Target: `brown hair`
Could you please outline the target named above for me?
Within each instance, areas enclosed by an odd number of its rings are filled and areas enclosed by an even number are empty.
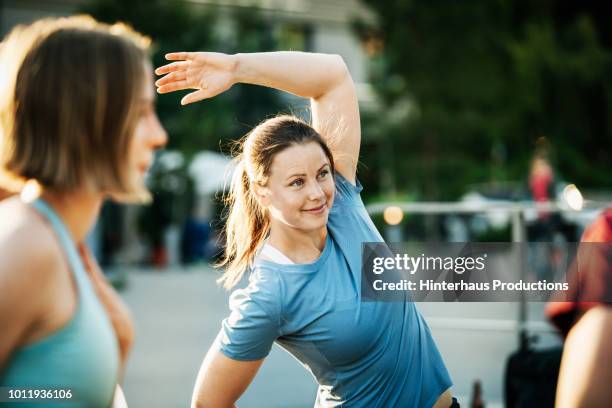
[[[0,45],[0,59],[5,77],[0,87],[0,176],[5,187],[19,189],[27,179],[35,179],[46,188],[65,193],[84,186],[91,191],[110,193],[127,200],[146,199],[148,194],[132,176],[128,166],[130,141],[135,129],[140,97],[145,83],[143,72],[150,40],[123,24],[108,25],[100,23],[88,16],[43,19],[26,26],[17,26]]]
[[[226,238],[225,256],[217,266],[226,266],[226,271],[219,280],[228,290],[238,283],[253,260],[257,251],[269,232],[269,220],[268,216],[257,200],[252,190],[252,182],[265,186],[269,179],[273,158],[280,152],[294,145],[314,142],[320,145],[328,159],[333,173],[334,163],[332,153],[318,132],[305,122],[294,116],[283,115],[265,121],[256,127],[238,143],[240,153],[235,157],[236,166],[226,203],[229,207],[229,213],[225,227]]]

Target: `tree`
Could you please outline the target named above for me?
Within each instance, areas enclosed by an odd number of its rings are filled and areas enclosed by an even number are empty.
[[[375,13],[377,24],[361,23],[355,25],[365,44],[381,44],[374,48],[372,82],[381,101],[381,110],[364,127],[373,131],[378,151],[398,152],[389,171],[395,177],[394,184],[401,189],[415,191],[428,199],[453,199],[458,197],[469,183],[510,179],[525,180],[529,161],[538,139],[547,138],[553,161],[562,177],[584,187],[612,187],[610,152],[612,148],[611,126],[612,100],[612,28],[605,20],[603,6],[596,2],[547,1],[543,2],[474,0],[469,2],[406,0],[362,0]],[[374,162],[376,157],[365,154],[364,162]]]

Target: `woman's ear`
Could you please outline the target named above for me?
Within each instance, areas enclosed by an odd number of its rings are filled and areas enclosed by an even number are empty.
[[[268,188],[264,186],[263,186],[256,182],[252,182],[251,185],[252,190],[254,193],[254,195],[261,206],[265,208],[269,205],[269,198],[270,192]]]

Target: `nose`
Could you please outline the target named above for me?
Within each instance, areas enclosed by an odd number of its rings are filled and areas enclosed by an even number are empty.
[[[320,201],[320,200],[325,198],[325,194],[324,191],[319,183],[315,181],[316,182],[312,182],[308,192],[308,199],[312,201]]]
[[[159,118],[155,114],[153,121],[154,122],[151,127],[149,134],[149,143],[153,149],[158,149],[162,148],[167,144],[168,138],[166,131],[159,120]]]

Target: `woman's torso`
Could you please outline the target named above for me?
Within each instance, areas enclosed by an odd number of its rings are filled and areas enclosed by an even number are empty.
[[[59,403],[58,406],[73,407],[107,407],[111,402],[117,380],[119,361],[117,341],[110,322],[94,291],[70,235],[61,220],[47,204],[40,200],[32,204],[32,208],[24,208],[22,203],[5,203],[5,212],[11,210],[15,212],[30,211],[27,229],[33,232],[39,231],[44,235],[45,228],[53,232],[48,239],[36,239],[37,245],[48,245],[60,252],[64,262],[60,262],[58,270],[49,270],[54,278],[49,280],[51,288],[40,292],[50,294],[43,314],[37,318],[17,349],[13,350],[4,370],[0,375],[0,386],[18,389],[47,389],[70,390],[73,397],[71,404]],[[31,296],[37,296],[33,293],[23,297],[25,302]],[[26,407],[27,403],[19,402],[15,406]],[[43,406],[53,406],[50,400]]]
[[[316,262],[306,265],[281,265],[262,260],[255,264],[259,274],[275,274],[281,297],[280,335],[276,341],[299,360],[313,373],[319,384],[317,406],[397,407],[402,406],[432,406],[436,400],[452,383],[426,324],[412,302],[370,302],[361,300],[361,242],[382,242],[382,238],[372,223],[359,197],[351,196],[351,185],[341,187],[329,219],[327,241],[321,256]]]

